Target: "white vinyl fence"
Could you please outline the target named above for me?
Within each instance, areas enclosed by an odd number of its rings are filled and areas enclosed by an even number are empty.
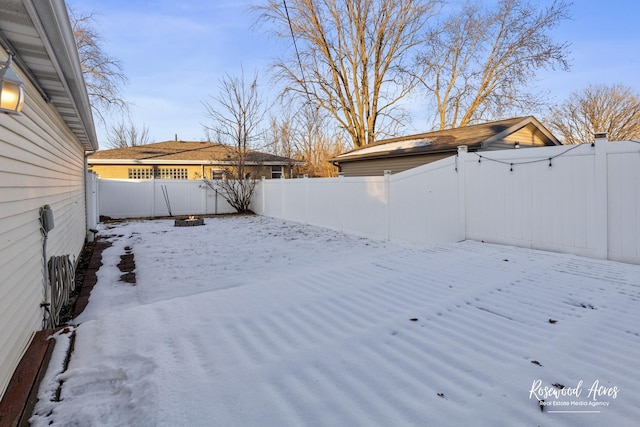
[[[398,174],[373,177],[284,180],[263,180],[257,189],[252,208],[258,214],[311,224],[369,237],[425,245],[436,245],[467,239],[527,247],[635,263],[640,263],[640,144],[633,142],[609,143],[602,139],[593,145],[544,147],[473,153],[467,153],[465,147],[460,148],[458,155]]]
[[[640,264],[640,144],[632,141],[610,143],[602,138],[592,145],[546,147],[470,153],[462,146],[457,155],[401,173],[379,177],[357,177],[285,179],[263,180],[258,183],[251,208],[257,214],[319,226],[367,237],[432,246],[468,239],[555,251]],[[197,180],[121,180],[99,179],[97,192],[99,215],[119,218],[221,214],[235,212],[222,196]]]
[[[414,169],[401,174],[372,177],[307,178],[292,180],[263,180],[257,188],[252,209],[258,214],[310,224],[368,237],[434,245],[465,239],[464,230],[460,223],[463,219],[456,214],[460,209],[460,204],[457,174],[455,170],[455,156]]]
[[[230,213],[236,212],[217,191],[210,188],[200,180],[162,180],[156,179],[138,180],[99,179],[98,194],[100,215],[112,218],[157,217],[166,216],[207,215]]]

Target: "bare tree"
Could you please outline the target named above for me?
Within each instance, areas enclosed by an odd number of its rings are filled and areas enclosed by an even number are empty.
[[[291,114],[291,109],[287,109],[285,113],[271,119],[268,149],[274,154],[304,162],[304,166],[296,166],[294,169],[297,175],[307,175],[313,177],[326,177],[337,176],[337,168],[327,160],[343,152],[346,146],[343,133],[332,131],[327,112],[313,105],[305,104],[299,108],[295,108],[295,114]]]
[[[284,106],[283,111],[280,111],[279,114],[270,116],[270,122],[267,139],[267,145],[266,149],[271,153],[278,156],[293,158],[296,153],[296,148],[294,139],[295,129],[293,129],[295,119],[290,109]]]
[[[615,141],[640,139],[640,95],[630,87],[623,84],[616,84],[610,85],[598,84],[588,86],[581,90],[575,91],[569,95],[568,99],[559,105],[551,108],[545,124],[566,144],[574,144],[594,142],[594,132],[607,132],[609,140]]]
[[[250,212],[249,207],[256,184],[256,176],[252,176],[248,167],[248,162],[253,154],[251,149],[262,135],[260,127],[266,113],[266,109],[258,92],[258,76],[256,72],[250,82],[246,81],[243,72],[240,77],[225,76],[221,81],[219,95],[212,97],[213,103],[203,102],[206,111],[205,115],[212,120],[211,125],[205,125],[206,129],[217,135],[217,140],[228,147],[228,157],[230,165],[221,179],[209,180],[203,177],[204,182],[214,189],[218,188],[226,200],[240,213]]]
[[[96,23],[94,13],[87,13],[68,7],[68,11],[79,56],[82,70],[89,98],[94,112],[101,122],[105,124],[104,114],[111,111],[126,112],[128,108],[128,104],[124,99],[121,92],[121,86],[127,82],[121,63],[118,59],[108,55],[101,45],[101,36],[95,28]]]
[[[295,136],[296,145],[299,158],[306,163],[301,172],[312,177],[324,177],[337,176],[338,172],[337,168],[328,162],[328,159],[334,157],[344,151],[346,145],[341,133],[332,132],[328,122],[326,112],[314,106],[309,105],[300,110],[296,117],[295,127],[296,131]]]
[[[356,148],[374,142],[377,134],[391,131],[404,119],[397,103],[415,86],[415,79],[404,72],[405,64],[414,49],[428,38],[426,23],[436,11],[439,0],[354,0],[343,2],[328,0],[266,0],[264,5],[254,8],[260,15],[259,22],[273,24],[273,31],[278,37],[293,39],[294,48],[288,58],[279,59],[275,65],[278,77],[285,82],[285,92],[299,95],[304,100],[328,112],[349,136]]]
[[[131,122],[126,123],[123,121],[111,126],[108,132],[107,138],[108,140],[108,145],[113,148],[122,148],[148,144],[150,142],[148,132],[149,134],[149,128],[145,125],[140,129]]]
[[[563,1],[554,1],[549,7],[541,8],[537,3],[524,0],[500,0],[494,8],[488,9],[473,3],[466,3],[460,11],[447,17],[436,37],[424,45],[425,50],[418,58],[418,67],[424,71],[421,81],[438,112],[437,127],[441,129],[465,126],[481,120],[495,118],[510,110],[527,110],[540,104],[541,99],[527,91],[527,86],[540,68],[559,66],[567,71],[568,44],[556,43],[551,39],[552,29],[568,16],[569,5]]]
[[[277,118],[274,114],[270,118],[270,125],[266,139],[267,145],[265,148],[272,154],[290,159],[286,169],[289,173],[293,174],[293,164],[297,157],[297,152],[294,139],[293,118],[290,110],[285,107],[285,111],[281,113]]]

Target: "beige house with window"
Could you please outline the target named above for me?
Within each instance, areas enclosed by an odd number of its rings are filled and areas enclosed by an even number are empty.
[[[102,178],[111,179],[203,179],[215,179],[222,178],[225,170],[232,172],[238,163],[237,153],[232,147],[218,143],[191,141],[167,141],[137,146],[98,151],[88,157],[88,167]],[[244,163],[247,172],[254,178],[266,177],[266,179],[291,177],[293,167],[303,165],[303,163],[292,159],[252,150],[247,153]]]
[[[466,145],[470,152],[521,148],[543,146],[560,145],[559,141],[533,115],[497,121],[457,128],[389,139],[341,154],[330,160],[344,176],[370,176],[383,175],[385,170],[397,173],[457,154],[457,146]]]

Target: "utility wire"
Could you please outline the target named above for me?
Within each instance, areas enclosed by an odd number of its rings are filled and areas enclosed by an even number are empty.
[[[309,93],[307,89],[307,85],[304,70],[297,45],[296,38],[293,29],[287,5],[286,0],[283,0],[283,3],[287,20],[290,30],[296,55],[297,60],[301,73],[302,81],[302,85],[304,89],[309,102],[311,105],[311,101]]]

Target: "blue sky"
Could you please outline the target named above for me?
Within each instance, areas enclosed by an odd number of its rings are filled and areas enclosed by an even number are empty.
[[[120,59],[129,81],[124,90],[126,99],[132,102],[131,117],[136,126],[147,125],[150,139],[157,142],[172,139],[176,133],[182,140],[200,140],[204,138],[202,123],[206,122],[202,102],[217,94],[220,80],[226,73],[238,76],[242,68],[247,76],[257,71],[267,94],[272,83],[268,81],[270,63],[288,43],[274,39],[253,26],[254,17],[248,10],[249,0],[184,0],[180,1],[158,0],[66,0],[77,9],[96,12],[96,26],[103,39],[102,44],[109,54]],[[625,83],[640,92],[640,34],[637,30],[637,18],[640,14],[640,2],[633,0],[575,0],[571,10],[573,18],[564,22],[555,30],[554,39],[571,43],[571,71],[543,71],[531,87],[549,95],[551,101],[560,102],[572,91],[580,89],[590,83]],[[423,132],[429,130],[430,118],[413,106],[414,117],[403,133]],[[101,148],[106,148],[106,132],[97,125]],[[540,117],[542,112],[530,112]],[[551,3],[543,0],[542,5]]]

